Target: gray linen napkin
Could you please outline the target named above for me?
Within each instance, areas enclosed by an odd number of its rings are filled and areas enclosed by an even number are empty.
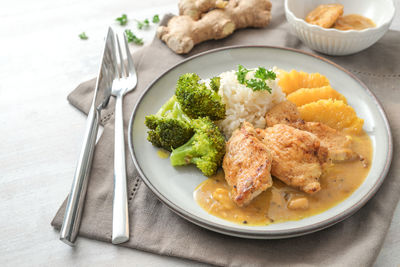
[[[400,195],[400,184],[399,179],[400,159],[395,154],[390,172],[381,188],[373,199],[353,216],[334,226],[310,235],[294,238],[278,240],[251,240],[226,236],[203,229],[177,216],[158,200],[139,178],[128,155],[127,166],[129,192],[130,240],[124,246],[164,255],[175,256],[217,265],[240,266],[244,265],[259,266],[271,265],[276,266],[286,265],[307,266],[321,265],[344,266],[364,266],[373,264],[380,250]],[[135,91],[126,96],[124,104],[125,124],[126,129],[136,99],[149,83],[165,70],[186,57],[210,49],[230,45],[271,45],[289,47],[310,51],[295,36],[290,33],[283,12],[282,1],[273,1],[272,22],[266,29],[247,29],[238,31],[234,35],[219,41],[211,41],[198,45],[188,56],[179,56],[170,51],[162,42],[155,38],[151,45],[133,54],[139,78],[138,86]],[[391,125],[395,148],[399,146],[400,126],[399,114],[400,102],[400,33],[391,30],[377,44],[365,51],[352,56],[342,57],[327,57],[356,74],[375,93],[382,103],[387,113]],[[105,129],[96,147],[83,216],[79,235],[86,237],[111,243],[112,215],[113,173],[113,102],[101,120]],[[70,103],[87,114],[93,92],[94,80],[81,83],[68,97]],[[60,229],[65,207],[65,201],[52,221],[53,227]],[[164,18],[163,23],[169,18]]]

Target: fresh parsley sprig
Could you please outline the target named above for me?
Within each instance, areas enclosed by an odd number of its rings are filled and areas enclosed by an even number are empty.
[[[239,82],[239,83],[244,84],[245,84],[246,78],[247,73],[250,71],[246,69],[246,68],[241,65],[238,66],[238,71],[236,72],[237,78]]]
[[[246,86],[250,88],[254,91],[262,91],[267,90],[270,94],[272,90],[266,83],[265,80],[255,79],[254,78],[246,81]]]
[[[143,39],[136,36],[130,29],[126,29],[125,31],[127,38],[128,42],[132,42],[138,45],[143,45]],[[147,18],[142,21],[135,20],[137,21],[137,28],[141,30],[142,29],[147,28],[150,26],[150,22]],[[128,22],[128,17],[126,14],[122,14],[121,16],[116,18],[115,20],[118,21],[121,26],[125,26]],[[160,22],[159,14],[155,14],[152,18],[152,23],[156,24]],[[82,32],[82,33],[78,35],[81,40],[86,40],[89,38],[88,37],[85,32]]]
[[[254,76],[255,78],[250,79],[246,79],[246,77],[247,73],[251,71],[247,69],[241,65],[239,65],[236,74],[238,82],[245,85],[250,88],[254,91],[267,91],[272,94],[272,88],[269,87],[266,82],[268,80],[275,80],[276,78],[276,73],[272,71],[268,70],[267,70],[263,67],[259,67],[256,71]]]
[[[142,29],[148,28],[150,26],[150,22],[147,18],[142,21],[137,20],[137,28],[141,30]],[[156,24],[157,23],[160,21],[159,15],[157,14],[155,14],[152,18],[152,23]]]
[[[117,20],[120,24],[122,26],[126,25],[128,22],[128,18],[126,14],[122,14],[121,17],[116,18],[116,22]]]
[[[88,38],[88,37],[85,32],[82,32],[82,33],[78,35],[81,40],[87,40]]]
[[[275,80],[276,78],[276,73],[272,71],[268,70],[267,70],[263,67],[259,67],[256,72],[255,75],[256,78],[259,78],[263,80]]]
[[[143,45],[143,40],[142,38],[138,38],[130,29],[126,29],[125,32],[127,39],[128,42],[132,42],[138,45]]]
[[[158,14],[155,14],[152,19],[152,22],[155,24],[159,22],[160,20],[160,19]]]
[[[137,28],[140,29],[146,28],[149,27],[150,23],[148,19],[146,19],[142,21],[137,21]]]

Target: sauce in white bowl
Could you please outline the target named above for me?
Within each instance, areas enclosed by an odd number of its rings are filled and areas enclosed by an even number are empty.
[[[305,0],[301,1],[293,0],[285,0],[285,13],[288,21],[294,34],[310,48],[319,52],[330,55],[347,55],[359,52],[369,47],[379,40],[387,31],[394,17],[395,9],[392,0],[384,0],[380,1],[370,0],[356,0],[348,1],[340,0],[334,1],[330,0]],[[333,2],[343,4],[345,14],[359,14],[372,20],[376,25],[376,27],[362,30],[350,30],[344,31],[332,28],[325,28],[307,23],[304,19],[308,13],[321,4],[328,4]]]

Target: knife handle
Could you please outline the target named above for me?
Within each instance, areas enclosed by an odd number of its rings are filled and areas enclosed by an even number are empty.
[[[92,105],[88,116],[82,149],[81,150],[72,185],[67,203],[63,222],[60,233],[60,240],[71,246],[73,246],[79,230],[80,223],[88,182],[88,177],[90,173],[92,159],[97,135],[100,116],[100,111],[96,109],[94,105]]]

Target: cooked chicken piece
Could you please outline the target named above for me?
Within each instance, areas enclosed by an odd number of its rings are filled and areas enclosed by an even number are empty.
[[[223,160],[223,167],[225,174],[225,179],[232,188],[232,192],[231,196],[233,201],[240,207],[247,205],[250,201],[268,188],[272,186],[272,180],[270,172],[272,161],[272,155],[265,145],[257,137],[254,127],[249,122],[244,122],[240,129],[235,130],[226,145],[226,153]]]
[[[351,145],[352,141],[351,137],[347,136],[328,126],[322,123],[318,122],[305,122],[299,129],[312,133],[318,137],[321,141],[321,145],[326,147],[328,150],[328,158],[332,161],[344,161],[357,159],[359,158],[358,154],[351,150]]]
[[[327,148],[320,146],[319,139],[315,135],[284,124],[277,124],[264,130],[260,129],[256,130],[259,137],[272,153],[273,158],[271,170],[271,174],[279,179],[288,185],[298,188],[307,193],[314,193],[320,190],[319,178],[322,173],[322,165],[325,161],[327,156]]]
[[[311,24],[317,25],[322,27],[325,28],[329,28],[333,26],[335,22],[343,13],[344,6],[340,4],[334,3],[332,4],[323,4],[318,6],[307,15],[305,21]]]
[[[344,161],[358,159],[362,158],[350,149],[352,141],[351,138],[332,128],[320,122],[305,122],[301,119],[298,111],[296,105],[289,101],[285,101],[275,106],[267,113],[266,117],[267,125],[272,126],[276,124],[286,124],[301,130],[309,132],[317,136],[321,140],[321,145],[327,148],[329,152],[328,154],[328,158],[333,161]]]
[[[266,117],[266,122],[268,127],[271,127],[277,124],[285,124],[293,126],[293,127],[298,128],[297,126],[304,124],[304,121],[300,118],[300,114],[295,104],[289,101],[285,101],[276,105],[267,112]]]

